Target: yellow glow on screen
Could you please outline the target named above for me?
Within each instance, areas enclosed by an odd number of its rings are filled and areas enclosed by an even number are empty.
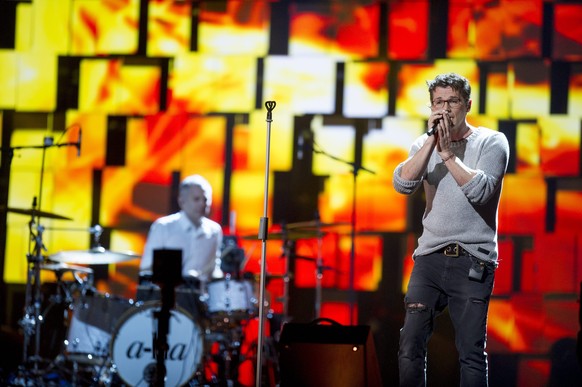
[[[376,176],[366,176],[364,172],[360,172],[363,176],[358,178],[357,197],[357,224],[359,230],[382,230],[396,232],[403,232],[406,228],[407,197],[396,192],[392,187],[391,179],[381,179]]]
[[[207,54],[246,54],[258,56],[263,56],[267,54],[269,46],[270,1],[226,1],[226,8],[223,12],[213,9],[212,4],[208,2],[202,3],[200,13],[200,21],[198,30],[199,36],[198,46],[199,52]]]
[[[75,0],[72,4],[71,29],[71,55],[132,54],[137,53],[138,41],[139,9],[140,0],[128,0],[121,2],[113,2],[89,0]]]
[[[540,117],[538,120],[542,131],[541,154],[542,168],[545,175],[566,176],[580,176],[580,145],[581,141],[580,124],[580,120],[569,116],[562,116],[554,115],[552,116]]]
[[[249,56],[219,56],[196,54],[185,54],[176,57],[170,78],[171,98],[169,109],[173,111],[184,111],[200,113],[217,112],[247,112],[254,109],[256,84],[256,59]]]
[[[44,130],[14,130],[11,146],[29,148],[16,151],[12,160],[11,169],[12,182],[9,187],[8,198],[8,207],[32,211],[33,206],[42,211],[53,213],[63,216],[70,216],[64,213],[57,213],[59,207],[55,205],[54,193],[56,188],[54,177],[60,172],[57,159],[65,153],[55,148],[45,151],[43,165],[43,149],[33,147],[42,147],[44,139],[49,134]],[[7,222],[7,237],[5,275],[7,281],[19,283],[26,282],[26,265],[26,256],[35,245],[31,243],[29,230],[36,234],[38,230],[33,224],[30,229],[28,222],[33,221],[32,216],[16,213],[8,215]],[[42,219],[42,226],[47,227],[63,221],[50,219]],[[44,244],[51,249],[50,239],[46,239]],[[40,171],[44,172],[41,179]],[[37,225],[36,218],[33,222]],[[50,234],[45,237],[50,238]]]
[[[365,6],[353,6],[346,8],[332,4],[307,4],[295,3],[290,8],[289,54],[295,56],[310,55],[319,53],[328,56],[355,58],[376,57],[378,50],[378,28],[379,8],[378,3]]]
[[[324,126],[316,130],[314,134],[314,140],[316,144],[316,149],[321,149],[324,153],[315,153],[313,159],[313,173],[317,175],[344,174],[349,173],[352,169],[348,163],[354,161],[354,154],[353,149],[355,140],[353,127],[349,126]],[[326,154],[339,158],[339,161],[327,156]]]
[[[543,233],[545,228],[546,184],[544,177],[542,175],[514,174],[505,175],[499,209],[499,233],[532,234]]]
[[[529,118],[549,114],[550,91],[549,88],[549,70],[548,65],[541,62],[535,62],[531,63],[513,63],[513,69],[515,72],[515,80],[512,86],[511,102],[511,115],[515,118]]]
[[[19,48],[39,52],[59,54],[67,54],[70,44],[70,17],[72,4],[76,1],[68,0],[39,0],[34,2],[34,7],[19,7],[18,18],[18,22],[22,24],[17,40],[19,43]]]
[[[55,107],[57,66],[56,61],[56,56],[43,52],[26,52],[0,51],[0,86],[3,90],[0,96],[0,106],[21,111],[52,111]]]
[[[0,106],[4,108],[15,108],[17,96],[16,91],[19,86],[19,66],[17,65],[21,56],[13,51],[5,50],[0,50],[0,87],[3,91],[0,95]]]
[[[353,193],[352,195],[353,185],[353,180],[351,176],[347,174],[343,174],[339,175],[332,175],[327,178],[324,183],[324,191],[321,195],[319,202],[319,210],[322,218],[341,222],[350,222],[351,220]]]
[[[472,108],[467,117],[467,119],[472,125],[477,126],[481,126],[486,127],[493,130],[499,130],[498,127],[499,122],[494,116],[486,115],[479,115],[477,109]]]
[[[334,111],[335,91],[336,65],[334,60],[328,57],[303,57],[299,58],[283,57],[272,57],[265,58],[264,94],[267,100],[275,100],[279,106],[288,106],[287,109],[295,113],[305,114],[314,113],[330,113]]]
[[[517,129],[516,157],[517,161],[517,172],[522,173],[539,174],[541,158],[540,151],[541,133],[539,125],[536,124],[520,123]]]
[[[403,231],[406,226],[406,196],[397,193],[392,186],[392,174],[397,165],[408,157],[408,151],[414,139],[424,131],[424,124],[422,120],[418,120],[391,118],[385,118],[382,130],[371,130],[364,138],[364,150],[362,160],[362,165],[375,173],[370,175],[365,171],[360,172],[358,180],[359,203],[359,223],[361,229],[375,229],[397,231]]]
[[[166,0],[164,1],[149,1],[148,24],[148,55],[153,56],[157,56],[184,53],[190,50],[190,40],[192,12],[192,2],[177,2],[173,0]]]
[[[98,113],[75,111],[71,110],[67,112],[67,122],[69,129],[67,133],[67,142],[78,142],[79,128],[82,128],[82,138],[83,142],[80,153],[80,159],[76,155],[76,150],[69,148],[68,155],[69,163],[65,166],[72,170],[77,169],[81,170],[86,169],[98,169],[103,168],[105,161],[105,149],[107,125],[107,115],[103,113]]]
[[[288,110],[277,101],[277,105],[272,114],[269,149],[269,166],[271,171],[278,170],[287,170],[291,169],[293,133],[293,117]],[[267,132],[266,109],[253,111],[250,117],[248,140],[248,146],[245,151],[248,162],[248,169],[254,171],[265,171],[267,160]]]
[[[346,63],[344,91],[344,115],[348,117],[379,117],[387,115],[388,111],[388,85],[387,81],[389,68],[388,64],[381,62],[372,63],[352,62]]]
[[[511,104],[511,95],[508,91],[508,76],[506,72],[493,72],[488,75],[487,82],[486,113],[493,117],[504,118],[508,118]]]
[[[374,291],[378,289],[379,281],[381,280],[382,262],[382,243],[381,238],[374,236],[358,236],[355,241],[354,252],[355,252],[354,273],[354,289],[361,291]],[[350,265],[350,259],[352,247],[352,242],[351,237],[345,236],[340,239],[339,248],[339,253],[341,257],[339,264],[337,276],[339,280],[336,287],[340,289],[349,289],[349,273],[352,268]]]
[[[100,112],[116,114],[151,114],[159,111],[159,90],[161,69],[157,66],[133,65],[126,65],[122,60],[92,59],[87,59],[82,61],[80,65],[79,110],[90,112]]]
[[[255,234],[258,236],[259,221],[263,214],[264,195],[265,177],[263,172],[242,171],[233,173],[231,191],[233,194],[231,198],[231,211],[234,212],[233,226],[235,230],[243,235]],[[269,193],[272,193],[273,188],[272,183],[269,187]]]

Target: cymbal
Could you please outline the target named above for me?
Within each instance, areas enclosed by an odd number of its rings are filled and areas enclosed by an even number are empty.
[[[286,232],[269,232],[266,239],[275,240],[289,240],[310,239],[318,237],[318,233],[313,231],[290,231]],[[251,240],[258,239],[257,233],[252,235],[248,235],[240,237],[245,240]]]
[[[308,221],[293,223],[291,223],[286,226],[289,230],[306,229],[317,229],[330,228],[344,226],[348,226],[351,224],[348,222],[324,223],[324,222],[314,220],[312,221]]]
[[[93,274],[93,269],[80,266],[71,265],[64,263],[45,263],[40,265],[40,269],[53,271],[59,274],[69,271],[73,271],[80,272],[88,274]]]
[[[41,211],[34,209],[24,209],[9,207],[2,207],[2,210],[7,210],[5,211],[24,215],[31,215],[38,216],[46,218],[58,219],[63,220],[72,220],[72,219],[64,216],[52,213]]]
[[[107,250],[100,246],[98,246],[86,251],[63,251],[49,256],[49,259],[58,262],[68,263],[87,264],[91,265],[102,264],[107,264],[123,262],[141,257],[133,252],[115,252]]]

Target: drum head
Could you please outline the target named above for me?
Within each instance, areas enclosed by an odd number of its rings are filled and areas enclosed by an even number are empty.
[[[161,302],[148,302],[139,307],[127,312],[120,320],[113,337],[111,348],[112,360],[118,371],[119,376],[129,385],[150,385],[155,382],[155,376],[157,368],[157,362],[155,358],[154,335],[157,324],[155,312],[161,311]],[[166,375],[165,386],[180,386],[186,384],[195,374],[200,365],[203,349],[203,342],[202,331],[186,311],[179,307],[171,310],[167,340],[168,348],[167,357],[165,361]]]
[[[111,341],[111,335],[118,321],[126,311],[135,307],[131,300],[99,293],[83,296],[76,300],[72,309],[72,317],[70,321],[68,330],[66,351],[68,359],[79,363],[102,364],[108,358]]]

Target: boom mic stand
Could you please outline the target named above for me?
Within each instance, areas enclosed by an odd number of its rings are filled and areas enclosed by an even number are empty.
[[[265,106],[267,110],[267,115],[266,119],[267,125],[266,150],[265,182],[264,189],[264,197],[263,216],[260,220],[258,238],[262,240],[262,247],[260,271],[259,314],[258,342],[257,347],[257,358],[255,382],[257,387],[261,387],[262,369],[263,346],[264,336],[264,315],[265,293],[266,265],[266,253],[269,222],[267,217],[268,211],[269,174],[270,164],[270,139],[271,133],[272,111],[276,106],[276,101],[266,101]]]
[[[47,149],[53,147],[74,146],[80,149],[80,142],[71,142],[54,144],[52,136],[45,136],[43,145],[35,146],[20,146],[7,148],[11,154],[13,154],[14,150],[31,149],[42,149],[42,155],[38,201],[37,207],[37,197],[34,197],[32,205],[31,220],[29,223],[29,231],[30,235],[29,244],[29,253],[27,253],[27,280],[25,294],[24,316],[18,323],[23,329],[24,336],[23,341],[23,357],[22,359],[25,371],[27,366],[31,365],[33,376],[38,378],[39,374],[40,352],[40,330],[42,321],[41,310],[42,300],[40,278],[40,265],[43,260],[42,252],[47,250],[42,241],[44,228],[40,223],[43,186],[46,152]],[[29,347],[34,336],[33,356],[29,356]],[[37,234],[33,233],[36,227]],[[7,149],[2,148],[3,151]]]
[[[326,152],[312,139],[312,151],[317,154],[321,154],[329,158],[351,166],[351,172],[353,177],[352,192],[352,206],[350,226],[350,238],[351,242],[349,268],[349,293],[350,315],[350,325],[354,325],[354,319],[355,293],[354,287],[355,277],[355,240],[356,218],[357,178],[359,171],[362,170],[375,175],[375,172],[362,166],[361,164],[355,161],[351,162],[337,157]],[[318,262],[318,270],[321,266],[321,262]],[[320,275],[318,271],[318,277]]]

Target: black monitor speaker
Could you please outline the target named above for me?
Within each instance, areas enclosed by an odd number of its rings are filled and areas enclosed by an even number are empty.
[[[354,387],[382,387],[381,378],[370,327],[365,325],[351,326],[344,326],[337,323],[329,325],[310,323],[287,323],[283,325],[279,343],[280,387]]]

